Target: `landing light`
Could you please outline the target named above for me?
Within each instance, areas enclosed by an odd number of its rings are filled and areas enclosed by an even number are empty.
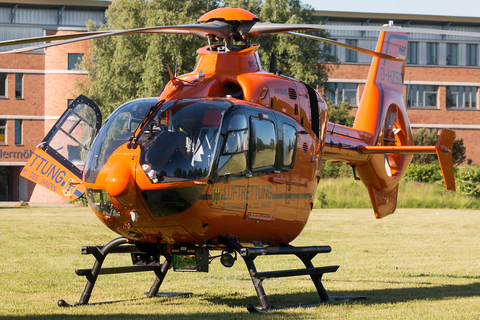
[[[231,254],[227,253],[222,253],[222,255],[220,259],[222,265],[225,267],[229,268],[233,266],[235,262],[235,259]]]

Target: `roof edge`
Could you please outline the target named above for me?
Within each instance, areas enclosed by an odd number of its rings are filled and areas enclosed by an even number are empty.
[[[314,16],[325,17],[331,17],[354,18],[362,18],[397,20],[408,20],[431,21],[448,21],[452,22],[473,23],[480,23],[480,17],[449,16],[437,15],[404,14],[388,13],[357,12],[339,11],[329,11],[315,10],[313,13]]]
[[[110,6],[112,1],[106,1],[84,0],[78,0],[74,1],[64,0],[0,0],[0,3],[28,4],[37,5],[44,5],[65,6],[88,7],[101,7],[106,8]]]

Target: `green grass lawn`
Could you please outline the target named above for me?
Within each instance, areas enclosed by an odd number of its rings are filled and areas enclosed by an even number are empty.
[[[117,236],[103,226],[88,208],[1,208],[0,212],[3,223],[0,233],[0,298],[0,319],[159,319],[257,319],[422,319],[480,319],[480,210],[416,209],[398,209],[396,213],[381,220],[376,220],[371,209],[318,209],[313,211],[304,232],[294,241],[293,245],[331,245],[332,253],[318,255],[313,261],[316,266],[340,265],[338,272],[324,275],[324,284],[330,295],[367,295],[371,299],[345,303],[339,303],[271,312],[265,315],[250,315],[245,306],[250,303],[259,304],[244,263],[240,260],[230,269],[224,268],[217,259],[211,263],[210,273],[191,273],[169,272],[160,291],[187,291],[195,293],[191,298],[169,298],[145,299],[114,304],[85,306],[73,308],[59,308],[56,301],[63,299],[70,303],[77,302],[85,286],[85,279],[75,275],[74,269],[91,267],[94,261],[93,257],[80,255],[81,245],[103,245]],[[153,273],[128,274],[100,276],[90,302],[141,298],[150,287],[154,279]],[[264,287],[273,305],[285,305],[313,302],[319,300],[311,280],[307,276],[265,280]],[[259,271],[301,267],[300,263],[292,257],[268,256],[255,259]],[[129,256],[110,255],[104,266],[129,264]]]
[[[480,198],[463,195],[458,192],[447,191],[442,180],[434,183],[424,183],[413,181],[401,180],[399,186],[397,208],[444,208],[467,209],[480,209]],[[367,190],[361,181],[354,180],[353,177],[343,177],[334,179],[330,178],[321,180],[317,190],[316,200],[313,208],[370,208],[372,207]]]

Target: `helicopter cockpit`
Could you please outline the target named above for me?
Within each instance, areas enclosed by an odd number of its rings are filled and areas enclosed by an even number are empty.
[[[138,136],[138,145],[141,149],[139,164],[152,183],[163,183],[201,179],[208,176],[213,160],[213,153],[217,144],[220,125],[224,112],[234,104],[227,100],[197,99],[191,100],[168,101],[162,106],[145,126],[145,130]],[[116,149],[130,140],[152,105],[158,103],[157,98],[151,98],[132,101],[121,106],[110,116],[102,127],[93,144],[85,166],[85,181],[94,183],[99,172],[110,156]]]
[[[165,183],[181,181],[202,179],[208,177],[214,156],[214,151],[217,145],[220,125],[225,111],[233,105],[231,101],[221,100],[200,99],[202,100],[183,100],[174,102],[170,101],[163,106],[146,126],[147,130],[139,137],[138,144],[142,150],[139,162],[152,183]]]

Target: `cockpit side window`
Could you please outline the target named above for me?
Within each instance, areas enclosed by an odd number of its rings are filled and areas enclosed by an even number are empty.
[[[225,135],[225,141],[219,161],[217,172],[219,176],[238,174],[244,173],[247,169],[247,153],[249,149],[248,130],[247,120],[245,114],[241,113],[234,113],[227,124],[227,131]]]
[[[251,130],[252,150],[251,154],[252,170],[272,168],[275,164],[276,152],[276,138],[274,122],[273,121],[251,117]]]
[[[287,169],[292,166],[294,160],[295,152],[297,141],[297,131],[293,126],[289,124],[283,123],[283,168]]]

